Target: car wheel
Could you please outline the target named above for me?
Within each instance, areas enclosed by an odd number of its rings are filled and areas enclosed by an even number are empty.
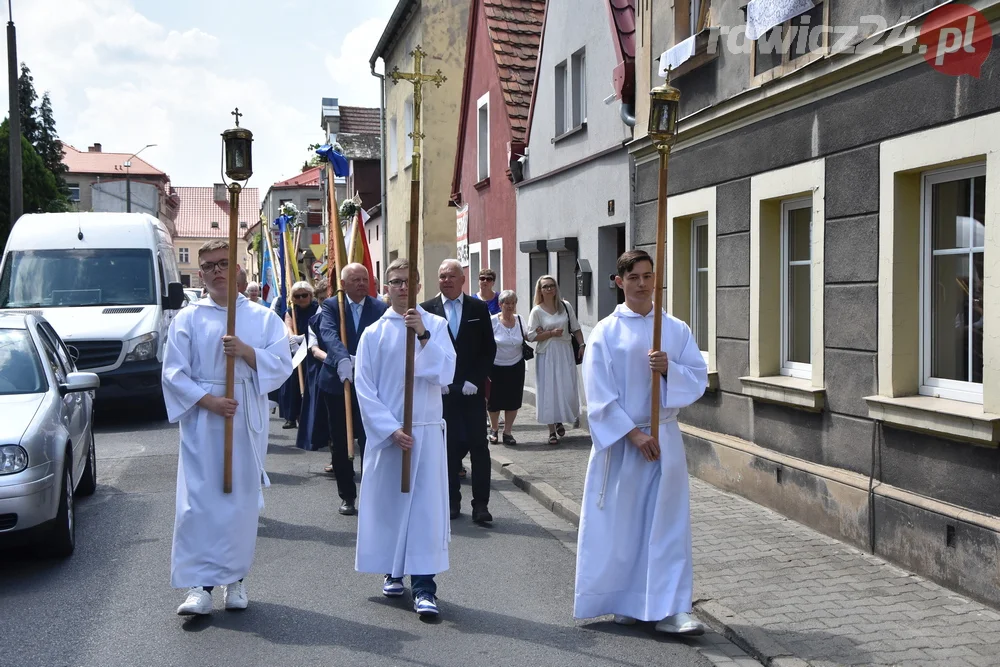
[[[95,491],[97,487],[96,464],[96,448],[93,430],[93,417],[91,417],[91,422],[88,430],[90,444],[83,474],[76,490],[77,495],[83,497],[92,495]]]
[[[75,546],[75,512],[72,474],[71,453],[67,451],[58,511],[52,527],[52,531],[47,546],[49,552],[55,557],[68,557],[73,553]]]

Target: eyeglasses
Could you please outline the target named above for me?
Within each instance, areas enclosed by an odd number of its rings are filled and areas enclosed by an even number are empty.
[[[216,262],[205,262],[200,265],[200,269],[205,273],[209,273],[215,271],[216,269],[224,271],[228,270],[229,266],[229,259],[224,259]]]
[[[393,279],[389,280],[387,284],[393,287],[398,288],[404,286],[408,284],[408,279]]]
[[[543,290],[554,290],[556,289],[556,285],[552,284],[546,284],[541,286],[542,291]]]
[[[493,277],[485,276],[480,276],[479,279],[480,282],[494,282],[495,279]]]
[[[293,298],[298,299],[302,299],[311,297],[312,296],[308,293],[298,293],[300,294],[295,294],[294,293]]]

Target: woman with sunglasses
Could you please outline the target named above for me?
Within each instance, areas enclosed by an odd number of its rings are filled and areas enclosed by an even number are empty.
[[[293,284],[291,294],[293,307],[291,311],[285,313],[285,323],[291,336],[296,330],[300,336],[305,335],[308,330],[309,321],[318,311],[319,306],[314,297],[314,288],[307,281],[300,281]],[[304,404],[308,403],[309,393],[308,383],[305,383],[306,393],[304,397],[300,390],[298,369],[296,369],[285,383],[282,396],[286,421],[282,428],[287,429],[298,428],[299,422]],[[300,429],[297,445],[303,448],[308,448],[309,433],[302,433],[307,429]],[[293,331],[292,316],[295,320],[295,327]]]
[[[479,291],[473,296],[485,302],[488,308],[491,316],[498,314],[501,310],[499,299],[499,293],[494,290],[496,278],[496,273],[491,269],[487,268],[480,271],[479,278]]]

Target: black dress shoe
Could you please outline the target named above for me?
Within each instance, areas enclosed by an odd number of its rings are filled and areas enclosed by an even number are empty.
[[[297,428],[296,422],[293,420],[285,420],[287,421],[283,424],[282,429],[292,429]]]
[[[472,520],[477,523],[489,523],[493,521],[493,517],[486,507],[480,507],[478,508],[473,508],[472,513]]]
[[[348,516],[357,514],[357,509],[356,509],[354,501],[350,501],[344,500],[341,504],[338,510],[339,514]]]

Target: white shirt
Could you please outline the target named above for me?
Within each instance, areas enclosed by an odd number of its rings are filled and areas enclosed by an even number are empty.
[[[493,363],[497,366],[514,366],[523,359],[522,344],[523,340],[520,317],[515,315],[515,325],[509,329],[500,319],[500,313],[491,317],[492,326],[497,347],[496,355]]]

